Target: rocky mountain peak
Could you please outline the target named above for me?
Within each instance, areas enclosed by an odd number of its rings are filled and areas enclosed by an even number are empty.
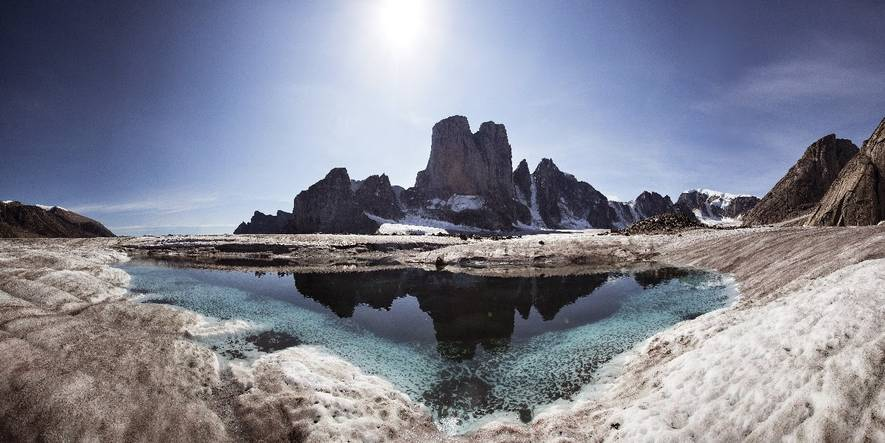
[[[644,217],[649,217],[674,211],[674,205],[669,196],[663,196],[657,192],[643,191],[634,201],[634,208]]]
[[[607,198],[589,184],[578,180],[573,175],[563,173],[550,158],[543,158],[531,175],[537,192],[536,200],[539,214],[545,226],[575,229],[592,228],[610,228],[612,224],[612,217]]]
[[[351,180],[345,168],[333,168],[324,178],[300,193],[294,198],[293,217],[291,225],[292,232],[299,233],[311,233],[315,232],[330,233],[374,233],[380,225],[367,217],[357,202],[351,186]],[[365,188],[365,183],[361,188]]]
[[[557,166],[552,159],[548,158],[543,158],[536,167],[533,174],[545,173],[552,172],[561,172]]]
[[[885,119],[883,119],[863,146],[839,171],[838,176],[820,200],[806,223],[807,225],[824,226],[874,225],[885,218]]]
[[[837,138],[835,134],[830,134],[821,138],[809,146],[801,157],[762,199],[744,217],[744,225],[756,225],[778,223],[798,218],[812,211],[839,175],[842,170],[857,153],[858,149],[850,140]]]
[[[354,196],[355,200],[362,210],[370,214],[384,218],[394,220],[400,218],[404,215],[396,195],[386,174],[373,175],[366,178],[355,192]]]
[[[532,180],[527,161],[524,158],[518,165],[513,174],[513,181],[516,188],[521,194],[520,196],[525,204],[530,204],[531,198],[531,192]]]
[[[47,237],[79,238],[86,237],[114,237],[113,233],[97,221],[66,209],[55,206],[47,206],[23,204],[17,201],[2,201],[0,205],[0,238]]]

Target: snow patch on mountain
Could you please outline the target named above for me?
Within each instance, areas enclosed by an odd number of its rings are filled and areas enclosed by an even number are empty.
[[[446,200],[435,198],[430,201],[429,209],[436,209],[447,208],[454,212],[459,212],[467,210],[477,210],[482,209],[485,203],[484,199],[482,197],[475,195],[468,195],[454,194]]]

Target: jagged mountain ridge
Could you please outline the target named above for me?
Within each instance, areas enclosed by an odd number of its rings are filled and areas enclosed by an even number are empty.
[[[251,222],[241,224],[234,233],[256,233],[262,229],[283,230],[266,233],[374,233],[382,223],[391,222],[418,225],[436,225],[456,230],[527,230],[610,228],[623,228],[641,219],[670,212],[692,213],[693,207],[684,207],[673,203],[670,197],[646,191],[629,203],[611,201],[591,185],[562,170],[549,158],[542,159],[531,173],[526,159],[512,169],[512,151],[504,125],[486,121],[473,133],[465,116],[451,116],[435,124],[432,129],[430,154],[426,168],[416,174],[415,186],[406,189],[391,185],[386,175],[373,175],[364,180],[351,180],[345,168],[335,168],[324,178],[296,197],[292,215],[281,211],[275,217],[256,213]]]

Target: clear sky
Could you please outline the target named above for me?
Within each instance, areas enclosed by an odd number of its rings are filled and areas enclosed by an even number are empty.
[[[254,211],[292,210],[292,197],[336,166],[345,166],[354,179],[385,171],[396,185],[411,186],[428,159],[432,123],[452,114],[467,115],[474,130],[485,120],[506,124],[515,162],[527,157],[532,168],[545,156],[614,199],[630,200],[646,188],[675,196],[687,188],[704,187],[730,192],[764,194],[815,139],[832,132],[861,144],[885,113],[885,2],[667,1],[542,2],[502,1],[200,1],[161,2],[0,1],[0,199],[65,206],[100,220],[118,234],[189,232],[229,232]]]

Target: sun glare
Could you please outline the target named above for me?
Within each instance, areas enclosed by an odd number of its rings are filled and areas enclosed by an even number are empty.
[[[377,12],[377,25],[384,43],[388,49],[397,52],[404,52],[416,47],[419,43],[426,30],[427,6],[425,0],[381,0]]]

